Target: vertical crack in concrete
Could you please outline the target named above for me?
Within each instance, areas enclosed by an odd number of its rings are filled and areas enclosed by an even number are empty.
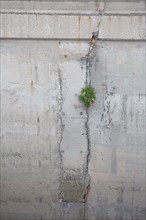
[[[89,173],[89,164],[91,157],[91,146],[90,129],[90,123],[89,125],[90,116],[89,109],[86,109],[86,118],[85,127],[86,131],[87,147],[87,151],[86,158],[84,166],[84,180],[86,188],[85,192],[83,197],[85,205],[84,208],[84,219],[86,219],[86,213],[87,209],[86,205],[88,197],[88,194],[90,190],[90,183],[91,181]],[[91,85],[91,63],[92,59],[91,55],[95,47],[97,40],[98,40],[99,30],[101,22],[101,17],[100,15],[99,22],[97,27],[97,31],[92,33],[92,36],[89,44],[89,48],[88,52],[86,56],[86,76],[85,81],[86,85]]]
[[[63,105],[63,88],[62,77],[60,69],[58,71],[59,88],[59,112],[58,117],[60,122],[59,135],[60,135],[59,138],[58,148],[59,148],[60,165],[60,176],[59,185],[60,183],[59,188],[60,188],[59,197],[61,203],[64,199],[64,196],[62,190],[62,186],[61,182],[62,184],[63,172],[63,162],[61,150],[61,144],[63,139],[64,127],[65,127],[63,123],[62,115]]]
[[[90,184],[90,177],[88,171],[90,159],[91,153],[91,148],[90,133],[89,118],[89,112],[87,108],[86,113],[86,120],[85,125],[86,133],[87,145],[87,149],[86,160],[84,170],[84,177],[85,179],[86,189],[89,188]],[[87,194],[85,197],[85,193],[84,196],[84,198],[86,202],[86,198]]]
[[[59,187],[60,191],[59,192],[59,196],[60,202],[63,202],[64,200],[64,195],[62,189],[63,169],[63,161],[61,149],[61,146],[63,138],[64,129],[65,125],[64,126],[62,117],[63,105],[63,87],[61,71],[59,69],[58,73],[59,87],[59,109],[58,118],[60,122],[59,135],[60,133],[58,146],[59,150],[60,164],[60,180]],[[87,149],[86,158],[83,169],[84,171],[84,180],[86,188],[84,194],[82,198],[84,202],[84,220],[86,217],[86,208],[87,210],[86,204],[88,196],[90,189],[90,181],[89,168],[89,164],[91,156],[91,148],[90,129],[89,122],[90,116],[89,111],[90,110],[86,109],[86,120],[85,125],[87,144]],[[92,58],[91,55],[95,47],[97,39],[98,39],[99,30],[101,19],[99,19],[99,21],[97,29],[98,31],[92,33],[92,36],[89,44],[89,48],[88,52],[86,56],[86,82],[85,80],[86,85],[91,85],[91,62]],[[61,217],[62,218],[63,214]]]
[[[90,71],[91,63],[91,57],[92,59],[91,55],[95,47],[96,43],[98,39],[100,26],[101,22],[102,13],[100,13],[99,16],[99,21],[97,27],[97,31],[93,32],[92,31],[92,36],[89,43],[89,48],[88,52],[86,56],[86,85],[91,85],[91,69]]]
[[[89,46],[88,54],[86,56],[86,85],[91,85],[91,71],[90,66],[91,68],[91,62],[92,58],[91,56],[92,52],[95,47],[95,45],[98,39],[99,29],[101,21],[101,20],[100,18],[98,25],[98,31],[92,33],[92,37],[90,41]],[[86,108],[86,119],[85,126],[86,130],[87,146],[86,164],[86,165],[84,169],[84,172],[87,177],[88,174],[88,167],[90,159],[90,151],[91,147],[90,134],[89,117],[90,117],[89,112],[88,108],[87,110]],[[89,184],[89,180],[87,185],[88,186]]]

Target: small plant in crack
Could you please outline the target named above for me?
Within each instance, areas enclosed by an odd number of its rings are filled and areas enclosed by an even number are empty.
[[[81,89],[81,92],[79,96],[79,99],[86,109],[87,108],[88,108],[95,102],[96,98],[96,93],[94,87],[93,87],[90,85],[86,85],[85,87]]]

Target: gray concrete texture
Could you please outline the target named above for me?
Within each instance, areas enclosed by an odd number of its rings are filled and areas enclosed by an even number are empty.
[[[94,13],[96,9],[97,10],[99,11],[100,10],[116,12],[118,11],[125,12],[134,12],[145,11],[145,0],[94,0],[46,0],[5,0],[1,1],[1,8],[4,10],[12,11],[20,10],[22,13],[23,9],[26,12],[33,11],[37,11],[42,12],[40,11],[52,12],[52,11],[56,12],[69,13],[69,12],[76,13]]]
[[[87,5],[82,1],[1,1],[1,79],[1,200],[1,220],[144,220],[146,216],[145,185],[145,103],[146,89],[145,91],[145,60],[146,56],[145,45],[145,18],[144,9],[145,1],[89,1]],[[96,101],[90,109],[86,110],[79,101],[78,96],[86,81],[91,82],[96,92]],[[96,40],[92,38],[92,32],[97,32]]]

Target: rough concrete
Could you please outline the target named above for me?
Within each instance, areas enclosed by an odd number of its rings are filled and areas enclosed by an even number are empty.
[[[143,0],[138,0],[140,1],[134,0],[105,0],[82,0],[76,1],[78,0],[49,0],[45,1],[37,0],[30,0],[32,1],[26,0],[5,0],[1,1],[1,7],[3,10],[14,11],[18,10],[22,12],[23,11],[27,12],[34,11],[44,12],[44,11],[48,12],[75,13],[87,13],[85,14],[91,13],[95,13],[96,9],[97,11],[112,12],[119,12],[123,13],[128,12],[145,12],[145,1]]]
[[[89,1],[87,5],[84,1],[53,1],[1,1],[2,10],[1,15],[2,22],[1,27],[1,98],[1,213],[1,220],[77,220],[81,219],[94,220],[145,220],[145,214],[145,96],[145,36],[145,30],[144,1],[114,1]],[[90,83],[95,87],[97,99],[95,105],[88,110],[84,109],[78,99],[79,91],[86,83]],[[93,31],[96,37],[91,36]]]
[[[91,70],[92,75],[91,78],[92,85],[96,88],[97,95],[97,99],[95,107],[91,109],[89,119],[91,150],[91,157],[89,165],[90,183],[90,192],[88,196],[87,215],[87,219],[124,219],[128,220],[132,219],[139,220],[144,219],[146,209],[145,208],[145,80],[145,48],[143,42],[136,43],[130,42],[102,42],[98,41],[94,52]]]
[[[79,60],[79,54],[84,56],[88,48],[88,43],[84,42],[73,42],[69,43],[64,42],[52,41],[34,41],[20,40],[16,42],[15,40],[2,40],[2,53],[1,58],[2,64],[2,83],[2,113],[1,118],[2,128],[2,136],[1,147],[2,159],[1,163],[2,169],[2,195],[1,200],[2,204],[1,208],[4,219],[10,218],[19,219],[21,215],[25,219],[39,219],[40,215],[44,219],[55,219],[68,218],[79,219],[79,213],[84,213],[84,197],[86,188],[84,168],[86,151],[86,138],[84,125],[86,121],[86,114],[84,113],[76,95],[80,93],[80,89],[84,84],[86,62]],[[71,210],[75,209],[77,212],[66,213],[68,209]],[[80,78],[76,84],[76,77]],[[64,210],[62,215],[62,204]],[[72,54],[72,58],[67,57]]]
[[[58,14],[60,15],[51,14],[25,13],[13,13],[3,12],[1,16],[2,23],[1,28],[1,38],[7,38],[22,39],[20,38],[29,39],[55,39],[62,40],[66,39],[83,40],[88,40],[92,37],[92,32],[97,30],[99,21],[101,19],[101,27],[99,38],[105,40],[109,39],[114,40],[120,39],[118,40],[140,40],[146,38],[145,33],[145,18],[143,14],[135,15],[119,15],[109,14],[101,16],[100,14],[94,15],[95,14],[89,15],[66,15]]]
[[[56,201],[58,202],[60,169],[59,144],[59,134],[58,134],[60,127],[58,117],[58,107],[57,94],[59,94],[59,83],[57,79],[57,74],[58,68],[56,62],[56,53],[58,46],[58,42],[52,42],[48,43],[40,41],[39,45],[37,41],[21,41],[17,42],[13,41],[4,41],[2,44],[2,51],[1,62],[3,63],[1,71],[2,71],[2,97],[1,116],[2,134],[1,147],[2,159],[1,164],[2,178],[1,182],[2,186],[2,211],[11,216],[11,214],[15,213],[23,216],[23,213],[29,216],[29,218],[36,218],[37,214],[47,218],[53,218],[56,205]],[[50,209],[48,213],[48,205]],[[58,214],[55,214],[57,219]]]

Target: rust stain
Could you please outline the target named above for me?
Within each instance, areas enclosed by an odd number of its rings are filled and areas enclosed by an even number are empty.
[[[97,9],[95,10],[99,10],[100,8],[100,0],[96,0],[96,5]]]
[[[130,16],[131,26],[133,25],[133,16]]]
[[[140,15],[138,19],[139,20],[139,24],[141,27],[142,21],[142,17]]]
[[[110,34],[111,30],[111,16],[109,16],[107,17],[108,21],[109,31]]]
[[[29,55],[30,67],[30,71],[32,77],[32,71],[31,58],[31,51],[29,49]]]
[[[104,68],[106,72],[107,67],[106,58],[106,54],[105,57],[105,61],[104,59],[105,63],[104,61]]]
[[[80,34],[81,20],[81,16],[78,16],[78,37],[77,44],[79,51],[80,49],[80,45],[81,47],[80,42]]]
[[[32,78],[32,62],[31,64],[32,57],[30,49],[29,50],[29,54],[30,68],[30,73],[31,77],[29,78]],[[30,85],[30,87],[32,95],[34,94],[34,84],[33,80],[31,80]]]
[[[78,37],[80,40],[80,28],[81,20],[81,16],[79,16],[78,19]]]
[[[109,22],[110,24],[111,22],[111,16],[108,16],[107,18]]]
[[[139,29],[139,33],[141,31],[142,23],[142,17],[140,15],[138,18]]]
[[[118,16],[119,21],[120,23],[121,17],[121,16]]]
[[[108,15],[107,19],[110,26],[111,26],[111,20],[112,20],[110,15],[109,17]]]
[[[91,29],[91,17],[89,15],[88,19],[89,17],[89,32],[91,33],[92,32]]]
[[[30,86],[31,88],[31,92],[33,96],[34,93],[34,84],[33,80],[31,80]]]

